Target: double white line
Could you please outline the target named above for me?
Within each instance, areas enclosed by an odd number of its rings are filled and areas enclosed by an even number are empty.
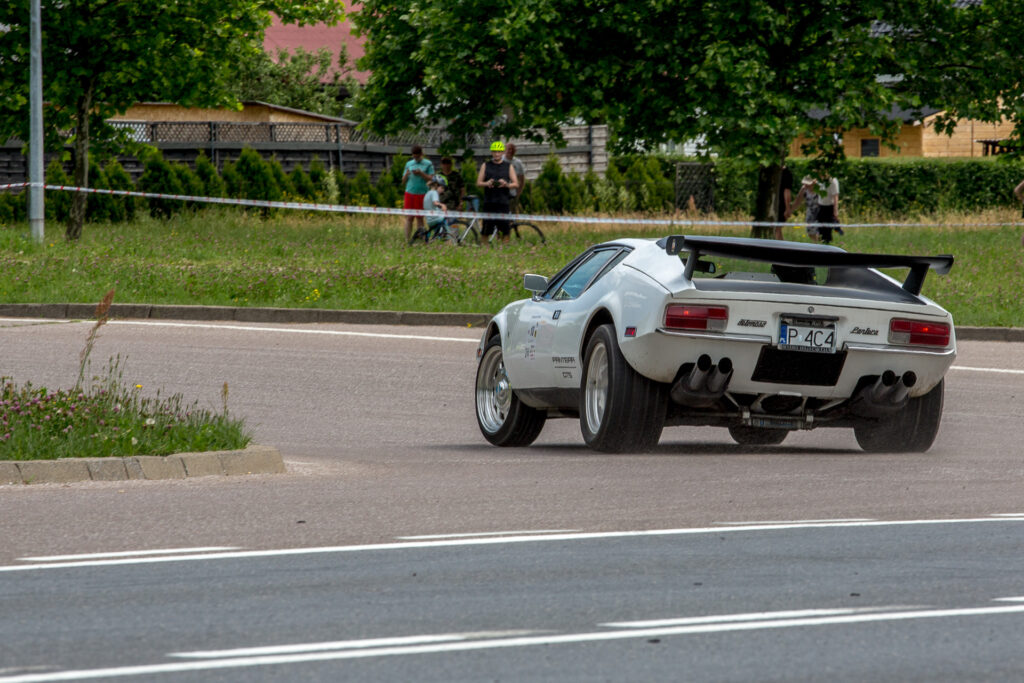
[[[27,674],[0,678],[0,683],[41,683],[191,672],[233,668],[296,664],[325,661],[522,647],[559,645],[606,641],[770,629],[924,619],[1006,615],[1024,613],[1024,603],[1006,606],[942,609],[884,607],[794,610],[774,612],[761,612],[630,622],[612,622],[600,625],[618,630],[563,634],[551,634],[523,631],[453,633],[259,647],[228,650],[170,653],[172,657],[196,660],[191,661],[100,669]],[[999,601],[1024,602],[1024,597],[999,598]]]

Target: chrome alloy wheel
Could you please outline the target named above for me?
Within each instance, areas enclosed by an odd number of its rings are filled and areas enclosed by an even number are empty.
[[[609,364],[608,351],[605,344],[599,343],[592,350],[587,368],[585,390],[584,388],[585,407],[587,427],[591,434],[597,434],[603,424],[608,395],[609,379]]]
[[[506,422],[512,403],[512,392],[504,365],[500,346],[492,346],[486,351],[478,369],[476,385],[476,402],[478,418],[483,429],[492,434],[498,432]]]

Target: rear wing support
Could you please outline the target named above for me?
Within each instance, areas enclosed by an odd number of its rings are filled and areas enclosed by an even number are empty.
[[[953,255],[917,256],[848,252],[837,247],[791,242],[745,238],[670,235],[659,240],[658,244],[670,255],[677,255],[685,250],[690,254],[686,260],[685,277],[691,280],[699,258],[703,256],[734,258],[794,267],[909,268],[909,273],[902,286],[904,290],[916,296],[920,294],[927,272],[932,269],[939,274],[948,274],[954,262]]]

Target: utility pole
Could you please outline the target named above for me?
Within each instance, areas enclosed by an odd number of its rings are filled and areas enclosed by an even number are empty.
[[[44,240],[44,188],[43,149],[42,82],[41,31],[41,17],[40,0],[31,0],[30,35],[30,118],[28,214],[32,240],[41,244]]]

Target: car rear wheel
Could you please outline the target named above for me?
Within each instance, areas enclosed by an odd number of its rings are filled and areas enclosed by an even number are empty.
[[[512,390],[504,365],[500,337],[496,335],[490,338],[481,357],[476,377],[475,396],[477,420],[481,431],[485,438],[494,445],[516,447],[530,445],[541,432],[546,420],[546,412],[524,405]]]
[[[893,416],[854,427],[855,438],[862,449],[868,452],[925,452],[931,447],[939,429],[943,409],[944,379],[925,395],[910,399],[904,409]]]
[[[780,444],[789,436],[789,431],[784,429],[770,429],[742,426],[733,426],[728,428],[729,434],[739,445],[755,446],[767,446]]]
[[[582,435],[588,446],[596,450],[608,452],[644,452],[652,450],[658,443],[664,425],[667,402],[665,386],[639,374],[627,363],[620,350],[613,325],[605,324],[597,328],[589,340],[586,349],[580,400],[580,418]]]

